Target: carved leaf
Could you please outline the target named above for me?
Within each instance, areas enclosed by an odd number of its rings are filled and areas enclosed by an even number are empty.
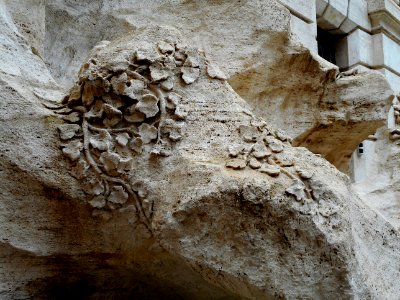
[[[143,96],[143,97],[136,105],[135,109],[145,114],[146,118],[149,118],[154,116],[159,112],[158,103],[158,98],[153,95],[149,94],[147,94]]]
[[[132,99],[134,99],[138,100],[142,97],[144,89],[145,89],[145,84],[142,80],[138,80],[134,79],[135,80],[131,80],[127,83],[128,85],[129,86],[125,88],[124,94]]]
[[[228,168],[231,168],[235,170],[244,169],[246,166],[247,165],[245,160],[237,158],[235,158],[230,160],[226,163],[226,167]]]
[[[200,72],[199,68],[187,67],[183,67],[181,68],[182,78],[187,85],[191,84],[197,80],[199,78]]]
[[[103,195],[100,195],[96,196],[90,201],[89,202],[90,205],[95,208],[101,208],[105,207],[106,202]]]
[[[286,189],[286,192],[289,194],[294,195],[297,201],[303,201],[307,199],[307,197],[305,191],[306,188],[304,184],[300,180],[296,179],[295,179],[290,187]]]
[[[62,149],[63,154],[67,157],[72,161],[75,161],[80,157],[81,151],[83,148],[83,143],[77,140],[74,140],[70,142]]]
[[[71,173],[75,178],[80,179],[84,178],[87,174],[87,172],[89,169],[89,165],[86,161],[86,160],[81,158],[73,168],[72,166]]]
[[[252,155],[253,156],[256,158],[261,159],[269,156],[273,153],[262,143],[258,143],[254,145]]]
[[[112,171],[117,170],[119,166],[121,159],[121,157],[117,154],[118,153],[106,151],[108,152],[103,152],[100,156],[100,161],[103,165],[105,170],[109,172]]]
[[[125,72],[118,76],[113,76],[111,80],[111,85],[115,94],[119,95],[123,95],[125,91],[126,87],[126,84],[128,80],[128,77],[126,73]]]
[[[64,124],[58,126],[59,133],[62,140],[67,140],[71,139],[79,132],[81,128],[79,125],[75,124]]]
[[[163,41],[162,41],[158,43],[158,49],[159,49],[161,53],[166,54],[166,53],[171,54],[174,52],[175,48],[174,46],[170,44]]]
[[[89,119],[102,118],[103,114],[103,103],[101,100],[97,100],[93,106],[91,107],[90,111],[85,114],[86,119]]]
[[[273,152],[277,153],[282,152],[284,148],[282,142],[278,140],[271,136],[266,136],[265,138],[264,136],[264,141]]]
[[[169,109],[175,109],[176,107],[180,102],[182,98],[181,96],[175,93],[171,93],[167,96],[166,101],[166,107]]]
[[[129,106],[126,110],[124,117],[126,121],[133,123],[143,122],[144,121],[146,117],[145,114],[137,110],[136,109],[136,104]]]
[[[164,67],[161,63],[157,62],[155,62],[149,67],[150,71],[150,75],[153,81],[158,81],[167,79],[168,77],[172,75],[168,70],[164,68]]]
[[[128,133],[122,133],[117,135],[116,140],[118,144],[119,145],[125,147],[123,146],[127,146],[129,140],[129,136],[130,137]]]
[[[274,177],[279,175],[281,171],[280,171],[279,167],[278,167],[264,163],[259,170],[261,172],[269,175]]]
[[[114,186],[112,189],[110,194],[107,200],[111,202],[112,203],[119,204],[123,204],[128,200],[129,196],[127,192],[125,192],[124,188],[121,186]]]
[[[137,138],[132,139],[129,146],[132,150],[138,153],[141,153],[143,149],[142,148],[143,142],[141,138],[137,137]]]
[[[113,144],[113,140],[111,136],[108,132],[107,130],[103,129],[96,135],[92,135],[94,136],[90,137],[90,144],[92,147],[101,151],[107,151],[107,150],[112,148]]]
[[[139,133],[144,144],[148,144],[149,143],[153,140],[157,138],[158,132],[157,128],[153,126],[146,123],[144,123],[139,126]]]
[[[213,78],[223,80],[227,80],[227,78],[225,74],[220,70],[218,66],[211,63],[210,62],[207,66],[207,75],[211,78]]]

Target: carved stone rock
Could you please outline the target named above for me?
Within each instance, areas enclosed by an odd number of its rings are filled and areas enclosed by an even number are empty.
[[[275,100],[283,97],[263,88],[280,86],[292,93],[289,76],[304,84],[304,72],[310,72],[316,83],[306,93],[317,94],[325,88],[327,72],[318,70],[321,65],[308,54],[290,52],[290,12],[276,1],[249,1],[235,6],[231,2],[166,4],[157,1],[101,4],[92,1],[73,4],[58,0],[47,4],[12,2],[28,11],[43,4],[43,28],[49,31],[48,56],[40,60],[17,30],[7,10],[9,1],[0,2],[1,43],[9,43],[0,48],[1,141],[0,170],[1,209],[0,214],[0,262],[1,294],[5,299],[66,298],[243,299],[396,298],[399,293],[399,232],[387,219],[360,200],[350,187],[349,179],[322,158],[301,147],[291,147],[290,140],[272,127],[284,127],[274,105],[285,107],[282,103],[265,102],[271,123],[251,112],[251,107],[233,90],[232,86],[249,100],[256,99],[252,93]],[[207,75],[208,55],[218,62],[230,78],[229,82]],[[287,63],[292,58],[292,72],[276,73],[276,82],[263,81],[276,71],[277,56]],[[152,64],[165,67],[173,78],[173,90],[166,89],[158,69],[151,75]],[[62,102],[63,91],[51,75],[77,81]],[[196,39],[202,42],[208,38],[212,47],[202,52],[191,46]],[[114,38],[117,31],[122,37],[110,42],[101,42],[89,53],[86,45],[94,45],[99,37]],[[182,27],[182,34],[169,27],[149,27],[149,20]],[[76,79],[71,73],[88,54]],[[43,60],[51,67],[51,74]]]

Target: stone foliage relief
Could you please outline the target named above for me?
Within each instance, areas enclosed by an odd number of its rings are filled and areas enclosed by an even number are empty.
[[[61,106],[52,107],[66,123],[59,126],[62,153],[71,163],[71,175],[82,182],[83,188],[90,198],[88,202],[94,209],[114,210],[133,203],[142,221],[148,228],[152,214],[152,203],[146,200],[147,190],[142,182],[133,182],[129,173],[134,172],[137,159],[151,159],[152,156],[169,157],[174,146],[182,138],[187,112],[180,104],[182,96],[174,92],[174,84],[189,85],[196,81],[201,73],[199,59],[200,52],[174,42],[170,43],[162,41],[155,45],[140,48],[134,53],[123,53],[126,57],[124,63],[100,65],[95,54],[81,69],[78,80],[64,99]],[[225,80],[224,74],[215,66],[207,62],[205,73],[211,78]],[[111,42],[105,41],[94,49],[98,51],[107,46]]]
[[[297,203],[299,208],[303,213],[311,215],[320,215],[327,218],[334,215],[338,209],[334,205],[328,208],[324,200],[329,199],[329,195],[324,194],[326,190],[322,182],[313,178],[314,172],[296,165],[296,160],[292,153],[288,151],[291,146],[291,139],[283,133],[277,130],[272,129],[266,122],[257,119],[253,117],[250,125],[240,125],[238,129],[243,144],[228,147],[228,159],[226,163],[226,168],[237,171],[244,170],[255,170],[261,173],[269,176],[275,178],[283,175],[290,179],[291,183],[286,189],[287,194],[293,196]],[[332,225],[337,226],[338,224]]]

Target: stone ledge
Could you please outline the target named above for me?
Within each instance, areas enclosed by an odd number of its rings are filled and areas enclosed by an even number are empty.
[[[378,33],[382,32],[384,33],[396,41],[400,43],[400,7],[397,3],[392,0],[369,0],[368,6],[368,10],[371,21],[372,27],[372,33]]]
[[[371,26],[368,16],[368,10],[367,3],[362,0],[350,1],[350,7],[346,1],[334,0],[329,1],[325,0],[316,0],[316,8],[317,20],[320,27],[326,30],[332,31],[332,32],[337,34],[350,32],[357,28],[360,28],[365,31],[371,31]]]
[[[315,2],[311,1],[307,1],[287,0],[278,0],[278,2],[285,6],[291,13],[293,15],[307,23],[314,23],[315,21]]]

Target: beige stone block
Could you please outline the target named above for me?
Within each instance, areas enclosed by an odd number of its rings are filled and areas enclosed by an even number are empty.
[[[331,1],[330,1],[322,16],[317,19],[318,21],[318,25],[322,28],[326,30],[333,30],[338,29],[345,19],[347,14],[348,5],[348,1],[337,0],[333,0]]]
[[[304,21],[296,16],[292,15],[290,23],[291,32],[297,39],[300,42],[306,47],[311,50],[315,52],[318,52],[318,47],[317,43],[316,36],[317,27],[315,22],[309,24]]]
[[[336,59],[337,65],[341,68],[347,68],[359,64],[363,65],[372,66],[374,62],[374,54],[373,41],[372,36],[365,32],[359,29],[355,30],[355,31],[338,42],[336,49]]]
[[[382,69],[378,69],[378,71],[385,75],[385,76],[388,81],[390,86],[397,95],[399,95],[400,93],[400,76],[394,73],[387,69],[383,68]]]
[[[309,23],[315,22],[316,16],[316,5],[315,1],[299,0],[301,1],[295,0],[278,0],[290,10],[292,14],[294,14],[298,17]]]
[[[391,39],[387,35],[380,33],[373,36],[374,46],[374,62],[375,66],[380,66],[385,67],[395,72],[400,72],[400,45]]]
[[[317,17],[321,17],[323,14],[328,5],[328,0],[316,0],[316,11]]]
[[[371,26],[370,21],[368,15],[368,6],[366,0],[353,0],[349,2],[350,5],[348,9],[348,17],[341,26],[341,31],[347,33],[353,31],[357,27],[361,28],[367,31],[371,31]]]

